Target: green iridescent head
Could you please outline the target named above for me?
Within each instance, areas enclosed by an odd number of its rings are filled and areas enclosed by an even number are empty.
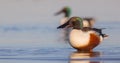
[[[71,27],[73,27],[73,29],[83,29],[83,19],[79,17],[74,17],[70,18],[67,22],[62,25],[58,26],[57,29],[62,28],[68,27],[66,28]]]
[[[73,28],[76,29],[82,29],[83,27],[83,22],[82,18],[78,17],[73,17],[71,18],[70,19],[70,26],[71,24]]]
[[[71,13],[71,8],[67,6],[65,7],[60,11],[55,14],[56,15],[60,15],[58,14],[64,13],[65,18],[66,17],[70,17]]]
[[[66,17],[70,17],[71,13],[71,8],[67,6],[65,8],[64,6],[63,12],[64,12]]]

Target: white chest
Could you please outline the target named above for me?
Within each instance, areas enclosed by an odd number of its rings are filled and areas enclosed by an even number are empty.
[[[90,37],[90,33],[88,32],[83,32],[80,30],[72,30],[70,34],[70,44],[74,47],[81,47],[85,46],[89,44]]]

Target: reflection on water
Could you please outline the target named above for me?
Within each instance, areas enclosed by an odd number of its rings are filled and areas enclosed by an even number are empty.
[[[92,58],[95,58],[100,56],[100,52],[74,52],[70,55],[70,59],[69,63],[102,63],[99,61],[92,60]]]

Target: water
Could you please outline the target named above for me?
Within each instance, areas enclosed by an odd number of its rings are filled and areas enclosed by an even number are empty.
[[[57,25],[52,25],[48,24],[45,26],[40,24],[36,24],[30,25],[32,24],[20,26],[21,25],[1,25],[0,28],[0,43],[1,41],[0,48],[0,62],[3,63],[39,63],[75,63],[114,63],[112,62],[119,63],[120,61],[120,42],[119,44],[120,38],[119,40],[120,25],[119,27],[120,22],[97,22],[95,26],[101,28],[106,28],[103,32],[108,34],[109,36],[109,38],[108,38],[102,42],[99,46],[95,48],[93,52],[87,53],[78,52],[69,45],[67,41],[63,41],[65,40],[60,37],[60,31],[62,30],[58,30],[56,29]]]

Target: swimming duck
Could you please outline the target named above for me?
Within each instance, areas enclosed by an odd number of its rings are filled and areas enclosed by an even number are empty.
[[[55,14],[56,15],[58,15],[62,13],[64,14],[64,18],[61,19],[60,24],[60,25],[65,24],[68,20],[71,14],[71,8],[67,6],[65,7],[60,11]],[[90,17],[87,17],[83,18],[83,27],[93,27],[94,23],[95,23],[95,19]]]
[[[65,24],[68,20],[71,14],[71,8],[67,6],[65,7],[60,11],[55,14],[56,15],[58,15],[62,13],[64,14],[64,17],[61,19],[60,24],[61,25]],[[61,32],[60,35],[60,39],[61,39],[66,42],[69,40],[68,37],[70,29],[66,28],[64,29],[63,29],[59,32]]]
[[[72,29],[69,36],[70,45],[74,48],[78,50],[79,51],[92,51],[93,49],[94,48],[100,44],[106,36],[107,37],[109,36],[107,35],[102,33],[102,29],[93,28],[89,27],[83,27],[83,19],[79,17],[73,17],[69,19],[68,22],[69,23],[66,23],[58,27],[58,29],[61,28],[68,27],[72,27]]]

